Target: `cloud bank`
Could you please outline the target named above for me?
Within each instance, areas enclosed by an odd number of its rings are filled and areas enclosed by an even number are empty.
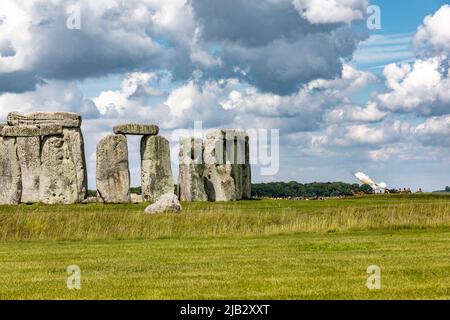
[[[175,0],[86,1],[2,0],[0,6],[0,117],[5,118],[9,111],[75,111],[83,115],[91,185],[95,178],[95,144],[116,123],[130,121],[157,123],[168,138],[175,129],[191,129],[195,121],[202,120],[204,128],[225,127],[280,129],[281,172],[275,177],[255,177],[256,180],[350,180],[352,171],[370,169],[376,177],[387,171],[393,174],[392,180],[383,179],[395,187],[395,178],[404,173],[401,181],[408,182],[406,170],[434,166],[434,172],[442,171],[449,157],[450,90],[449,73],[450,6],[445,5],[424,20],[412,36],[370,36],[365,24],[366,0],[231,0],[227,1]],[[85,81],[102,83],[112,75],[122,81],[88,96],[79,84]],[[380,73],[360,66],[375,60],[382,63],[394,58],[408,61],[387,65]],[[70,8],[79,8],[81,26],[80,30],[66,28],[67,19],[75,13]],[[411,37],[415,56],[410,55],[408,42]],[[129,152],[139,152],[132,145]],[[139,168],[136,160],[131,167]]]

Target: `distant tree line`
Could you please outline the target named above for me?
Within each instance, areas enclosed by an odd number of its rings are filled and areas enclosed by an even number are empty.
[[[131,187],[130,189],[130,193],[134,193],[140,195],[141,195],[141,187]],[[95,190],[88,190],[88,196],[91,197],[96,197],[97,195],[97,191]]]
[[[435,193],[450,193],[450,187],[448,186],[446,186],[444,190],[442,190],[432,191]]]
[[[357,194],[369,194],[374,192],[371,186],[365,184],[361,185],[357,184],[350,184],[342,182],[335,182],[321,183],[317,182],[304,184],[293,181],[289,182],[277,182],[252,184],[252,197],[259,197],[282,198],[320,197],[326,197],[349,196]]]
[[[303,184],[293,181],[289,182],[277,182],[252,184],[252,197],[284,198],[295,198],[328,197],[349,196],[357,194],[369,194],[373,193],[373,189],[367,184],[360,185],[356,183],[354,184],[350,184],[342,182],[330,182],[324,183],[316,182]],[[141,194],[141,187],[131,187],[130,190],[131,193]],[[89,190],[89,196],[96,196],[96,191],[92,190]]]

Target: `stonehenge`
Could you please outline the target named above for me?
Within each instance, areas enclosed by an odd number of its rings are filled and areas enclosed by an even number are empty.
[[[105,203],[122,203],[131,202],[130,187],[130,178],[128,156],[127,140],[126,135],[142,135],[140,148],[141,164],[141,187],[142,197],[144,201],[155,201],[161,196],[168,193],[174,193],[174,184],[171,167],[169,141],[162,136],[158,136],[159,130],[158,126],[154,125],[138,124],[121,124],[113,128],[114,133],[101,140],[97,146],[97,193],[99,198]]]
[[[21,203],[70,204],[91,202],[95,200],[105,203],[138,203],[144,201],[156,201],[161,197],[168,194],[176,194],[181,201],[230,201],[251,198],[251,173],[249,151],[249,139],[246,131],[233,129],[219,129],[208,132],[204,139],[189,138],[180,140],[178,185],[175,192],[175,184],[172,173],[170,155],[170,142],[164,137],[159,135],[159,126],[151,124],[120,124],[113,127],[113,132],[100,140],[97,145],[96,154],[96,181],[97,197],[88,197],[87,173],[83,137],[81,126],[82,120],[79,114],[67,112],[38,112],[26,113],[12,112],[8,114],[6,123],[0,123],[0,205],[15,205]],[[141,172],[141,195],[130,194],[130,177],[127,135],[142,135],[140,146]]]
[[[81,124],[81,116],[75,113],[61,112],[44,112],[24,113],[12,112],[7,115],[7,124],[0,125],[1,132],[0,155],[1,193],[0,204],[12,204],[42,202],[48,204],[70,204],[83,201],[87,194],[87,176],[83,136],[80,128]]]
[[[180,199],[184,201],[231,201],[251,198],[251,173],[249,151],[249,138],[246,132],[242,130],[226,129],[221,129],[208,132],[205,140],[191,138],[180,140],[179,167],[179,189]]]

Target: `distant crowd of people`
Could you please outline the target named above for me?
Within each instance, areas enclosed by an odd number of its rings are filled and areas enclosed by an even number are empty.
[[[410,188],[399,188],[397,189],[385,189],[384,192],[386,194],[412,194],[412,192]],[[419,190],[415,193],[423,193],[422,189],[420,187]]]

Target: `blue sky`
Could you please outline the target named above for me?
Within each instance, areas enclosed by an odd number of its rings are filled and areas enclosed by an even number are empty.
[[[272,175],[261,175],[259,164],[254,166],[254,181],[296,180],[301,182],[320,181],[355,181],[351,172],[362,171],[391,187],[407,187],[434,190],[450,185],[450,106],[448,71],[450,48],[450,7],[445,7],[448,1],[426,0],[369,1],[381,8],[381,30],[369,31],[365,28],[365,10],[369,0],[279,0],[186,1],[180,0],[133,0],[117,3],[105,0],[93,2],[56,0],[42,7],[42,0],[3,0],[0,5],[3,16],[0,26],[0,116],[4,119],[9,111],[74,111],[82,114],[89,174],[89,186],[95,189],[95,147],[98,139],[111,132],[112,125],[123,122],[158,123],[162,133],[171,140],[173,159],[177,153],[176,135],[180,130],[191,129],[196,121],[202,121],[204,128],[231,127],[265,130],[277,129],[280,133],[279,171]],[[139,138],[129,138],[131,172],[134,186],[139,184]],[[80,28],[67,28],[67,20],[80,18]],[[78,5],[80,16],[69,16],[72,4]],[[173,172],[177,176],[177,165],[173,163]],[[425,16],[431,16],[425,25]]]
[[[442,0],[383,0],[374,0],[370,2],[372,4],[380,6],[382,10],[382,29],[376,33],[387,35],[401,33],[414,33],[423,20],[425,16],[432,14],[438,10],[443,5],[450,2]]]

